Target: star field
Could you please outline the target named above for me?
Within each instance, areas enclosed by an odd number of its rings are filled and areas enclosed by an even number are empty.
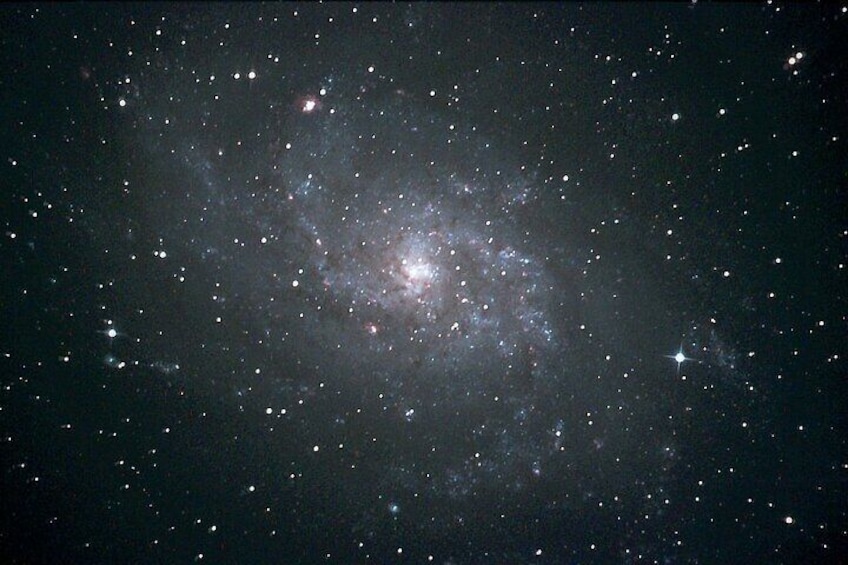
[[[830,6],[335,4],[307,5],[14,6],[3,13],[4,127],[2,394],[4,520],[0,529],[0,553],[15,562],[569,563],[842,562],[846,554],[845,339],[844,88],[845,8]]]

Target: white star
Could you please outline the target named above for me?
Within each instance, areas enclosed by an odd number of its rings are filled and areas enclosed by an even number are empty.
[[[696,359],[687,357],[684,353],[682,343],[678,351],[678,352],[673,355],[665,355],[664,357],[671,359],[677,363],[677,374],[680,375],[680,368],[683,363],[689,361],[696,361]]]
[[[114,325],[112,320],[106,320],[105,322],[106,328],[97,332],[105,335],[111,345],[114,340],[119,337],[124,337],[124,334],[116,329]]]

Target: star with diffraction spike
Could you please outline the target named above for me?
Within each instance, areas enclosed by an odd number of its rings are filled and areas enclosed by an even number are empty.
[[[687,357],[684,353],[682,343],[678,351],[678,352],[673,355],[665,355],[666,358],[671,359],[677,363],[677,373],[679,376],[681,366],[684,362],[691,361],[697,361],[696,359]]]

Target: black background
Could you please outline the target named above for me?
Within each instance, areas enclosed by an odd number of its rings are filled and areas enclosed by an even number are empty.
[[[321,5],[7,5],[2,8],[2,335],[2,556],[9,562],[434,562],[451,563],[676,562],[840,562],[846,553],[845,344],[845,15],[835,6],[352,4]],[[399,262],[407,253],[428,261],[436,274],[419,284],[406,278]],[[300,111],[310,96],[322,102],[311,114]]]

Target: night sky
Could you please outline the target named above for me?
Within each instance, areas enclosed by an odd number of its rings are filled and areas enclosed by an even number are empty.
[[[848,560],[848,483],[846,345],[848,250],[848,5],[660,4],[107,4],[5,5],[0,9],[2,219],[0,297],[1,562],[15,563],[838,563]]]

